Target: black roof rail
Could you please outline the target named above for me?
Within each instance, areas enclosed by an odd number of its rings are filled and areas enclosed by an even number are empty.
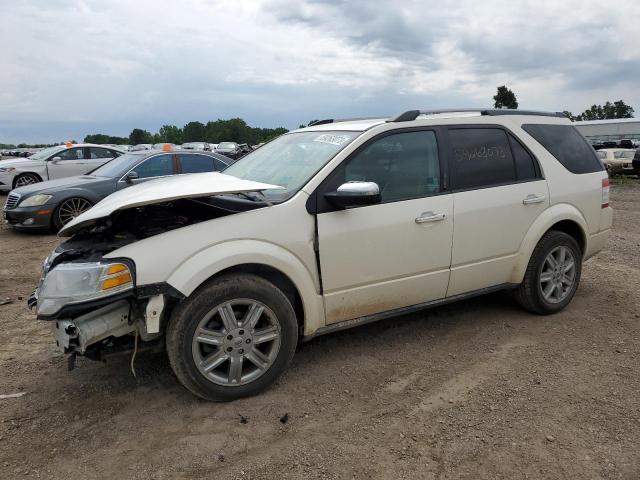
[[[477,113],[482,116],[522,115],[557,117],[564,117],[565,115],[561,112],[549,112],[526,110],[504,109],[469,108],[461,108],[459,109],[448,109],[426,110],[410,110],[403,113],[388,121],[393,122],[403,122],[415,120],[419,115],[427,115],[451,113]]]
[[[307,126],[313,126],[326,124],[333,123],[334,121],[334,119],[324,119],[322,120],[317,120],[308,124]]]
[[[558,117],[565,117],[564,112],[552,112],[538,111],[528,110],[506,109],[488,109],[481,111],[482,115],[492,116],[509,115],[526,115],[535,116]]]
[[[313,126],[326,124],[333,123],[348,122],[352,121],[371,120],[380,119],[384,119],[384,116],[376,116],[374,117],[358,117],[350,118],[334,119],[330,119],[318,120],[311,123],[307,126]]]
[[[401,122],[412,121],[416,119],[421,113],[420,110],[410,110],[404,112],[391,120],[389,121],[392,122]]]

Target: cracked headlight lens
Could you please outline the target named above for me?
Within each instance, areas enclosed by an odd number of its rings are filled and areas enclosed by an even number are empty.
[[[55,314],[67,305],[103,298],[132,289],[134,285],[132,272],[127,264],[119,262],[111,263],[95,262],[97,263],[63,263],[56,266],[47,273],[38,291],[38,314],[47,316]]]

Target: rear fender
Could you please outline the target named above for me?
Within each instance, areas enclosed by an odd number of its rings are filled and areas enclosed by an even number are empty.
[[[587,239],[585,234],[588,230],[586,220],[576,207],[568,204],[557,204],[547,209],[539,215],[529,229],[521,245],[515,265],[510,278],[511,283],[518,284],[522,282],[533,251],[540,240],[546,232],[559,222],[566,220],[573,221],[580,227],[586,245]]]

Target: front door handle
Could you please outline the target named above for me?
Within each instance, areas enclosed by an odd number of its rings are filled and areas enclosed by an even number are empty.
[[[424,212],[420,216],[415,219],[415,223],[418,224],[433,222],[441,221],[445,219],[445,214],[443,213]]]
[[[542,203],[544,202],[546,198],[544,195],[539,195],[531,194],[529,195],[523,199],[522,203],[525,205],[537,204]]]

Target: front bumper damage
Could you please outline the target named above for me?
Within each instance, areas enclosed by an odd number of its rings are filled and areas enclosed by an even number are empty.
[[[126,300],[120,300],[74,319],[64,319],[56,320],[54,324],[54,333],[57,347],[65,353],[85,354],[89,347],[111,337],[117,338],[134,333],[137,327],[130,322],[131,310],[130,302]]]

